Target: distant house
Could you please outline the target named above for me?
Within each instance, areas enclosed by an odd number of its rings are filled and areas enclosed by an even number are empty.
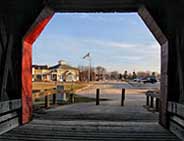
[[[49,71],[50,73],[48,65],[33,65],[32,68],[32,81],[46,81],[50,80],[50,78]]]
[[[65,61],[61,60],[59,60],[57,65],[50,67],[49,68],[51,75],[51,80],[56,81],[67,81],[65,82],[72,81],[79,81],[79,69],[78,69],[67,64]]]
[[[32,68],[32,76],[33,74],[32,80],[35,81],[67,81],[65,82],[74,81],[79,81],[79,69],[78,69],[67,64],[66,63],[65,61],[61,60],[57,62],[59,63],[58,64],[54,66],[48,67],[48,65],[33,65]]]

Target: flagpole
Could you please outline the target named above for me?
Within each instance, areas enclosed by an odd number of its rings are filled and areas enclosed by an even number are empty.
[[[83,58],[83,59],[87,59],[86,58],[88,59],[89,63],[88,70],[88,82],[90,82],[91,68],[91,58],[90,53],[87,53]],[[88,58],[87,58],[87,57],[88,57]]]
[[[91,71],[91,57],[89,57],[89,67],[88,76],[88,80],[90,83]]]

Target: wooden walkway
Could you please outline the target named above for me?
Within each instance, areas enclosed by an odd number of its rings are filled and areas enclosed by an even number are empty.
[[[32,122],[26,125],[17,128],[1,136],[0,137],[0,141],[59,141],[68,140],[72,141],[77,140],[91,140],[96,141],[100,140],[115,141],[121,141],[119,140],[126,141],[179,141],[179,139],[178,139],[168,131],[161,127],[158,123],[154,122],[124,122],[96,121],[79,120],[71,121],[63,121],[43,120],[33,120]]]
[[[178,138],[158,124],[158,112],[150,112],[145,109],[144,106],[146,103],[146,99],[145,94],[133,94],[138,91],[132,90],[127,91],[126,99],[125,103],[125,107],[121,107],[119,102],[121,89],[116,89],[117,85],[112,85],[108,86],[102,86],[105,87],[102,92],[101,97],[112,99],[109,101],[100,102],[100,105],[96,106],[95,102],[87,103],[82,103],[60,106],[44,110],[43,109],[34,114],[33,119],[30,123],[20,127],[14,129],[0,136],[0,141],[60,141],[67,140],[74,141],[78,140],[101,141],[105,140],[110,141],[172,141],[180,141]],[[85,95],[93,96],[93,89],[89,89],[91,90],[87,93],[87,91],[83,91]]]

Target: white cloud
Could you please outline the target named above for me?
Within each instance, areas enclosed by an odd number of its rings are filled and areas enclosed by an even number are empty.
[[[68,60],[72,60],[74,56],[80,58],[87,52],[90,51],[92,55],[94,64],[103,64],[108,68],[111,70],[116,68],[119,70],[123,68],[127,68],[129,71],[132,67],[133,68],[137,70],[144,68],[146,69],[159,70],[160,68],[160,48],[158,43],[157,42],[145,43],[129,43],[114,41],[107,40],[89,39],[80,38],[62,37],[59,38],[58,36],[53,36],[49,39],[50,37],[46,37],[49,38],[43,43],[42,41],[41,45],[37,45],[43,47],[47,46],[51,46],[47,50],[48,57],[50,54],[54,53],[54,56],[60,56],[64,53],[61,52],[70,52],[67,57]],[[115,63],[115,65],[110,65],[113,67],[108,67],[111,62],[111,64]],[[49,40],[52,40],[52,44],[49,44]],[[75,62],[77,62],[77,58],[76,57]],[[120,63],[120,66],[116,65]]]

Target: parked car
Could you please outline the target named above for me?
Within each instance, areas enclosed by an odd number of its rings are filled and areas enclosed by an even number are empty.
[[[152,83],[152,84],[157,82],[158,81],[154,78],[148,77],[141,80],[141,82],[145,83],[143,84],[148,83]]]
[[[137,82],[141,82],[141,78],[137,78],[133,79],[133,81]]]

